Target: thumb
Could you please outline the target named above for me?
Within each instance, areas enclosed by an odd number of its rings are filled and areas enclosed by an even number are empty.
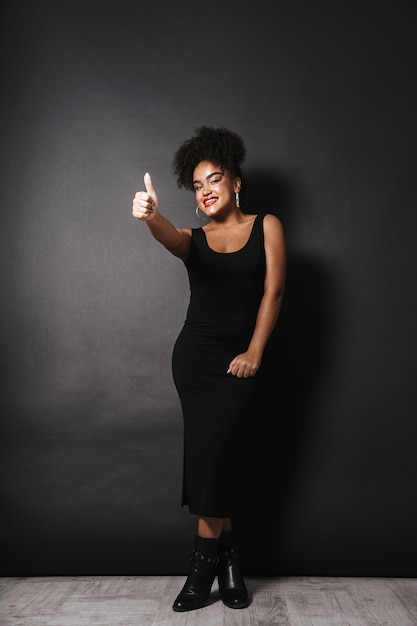
[[[151,177],[149,173],[145,173],[144,178],[144,182],[147,193],[154,199],[156,199],[156,194],[155,190],[153,186]]]
[[[153,208],[158,208],[158,200],[156,192],[153,186],[151,177],[149,173],[147,172],[144,176],[144,182],[146,189],[146,191],[151,198],[153,202]]]

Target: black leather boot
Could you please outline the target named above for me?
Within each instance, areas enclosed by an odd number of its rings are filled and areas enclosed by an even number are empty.
[[[216,575],[217,567],[217,549],[218,539],[202,538],[196,534],[188,577],[180,593],[173,604],[173,611],[182,612],[200,608],[205,604],[210,594],[213,582]]]
[[[220,596],[224,604],[231,608],[246,608],[250,603],[246,586],[240,571],[238,555],[236,548],[233,543],[232,532],[223,532],[219,540],[218,555],[218,580]]]

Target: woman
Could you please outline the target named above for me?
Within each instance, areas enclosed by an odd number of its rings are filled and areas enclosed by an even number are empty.
[[[184,467],[182,501],[198,519],[190,568],[186,581],[173,606],[174,611],[197,609],[206,603],[217,572],[221,599],[228,608],[243,608],[249,605],[247,589],[239,568],[237,552],[233,541],[231,520],[234,487],[239,479],[237,463],[238,440],[253,412],[259,381],[263,353],[279,315],[284,292],[286,260],[285,242],[281,221],[273,214],[252,214],[241,212],[239,197],[242,185],[241,165],[247,153],[241,137],[228,129],[203,126],[179,147],[172,163],[179,187],[194,191],[198,210],[208,220],[201,228],[177,228],[159,212],[158,198],[149,173],[144,176],[145,190],[135,194],[132,212],[135,218],[146,222],[153,237],[184,262],[189,277],[190,299],[185,323],[175,344],[172,363],[174,380],[181,403],[184,421]]]

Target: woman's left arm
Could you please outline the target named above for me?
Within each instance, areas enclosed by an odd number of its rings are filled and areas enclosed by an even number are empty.
[[[264,216],[264,241],[266,261],[266,269],[264,285],[264,293],[258,311],[255,328],[250,343],[246,352],[236,356],[229,365],[228,373],[232,374],[240,378],[247,378],[255,375],[261,364],[263,353],[272,332],[277,322],[280,312],[285,289],[286,267],[286,249],[284,233],[281,221],[271,213]]]

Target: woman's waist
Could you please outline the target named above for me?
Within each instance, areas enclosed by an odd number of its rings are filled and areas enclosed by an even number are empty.
[[[194,335],[207,337],[213,340],[219,339],[223,342],[226,338],[230,343],[239,342],[245,339],[249,340],[253,332],[254,326],[254,320],[249,320],[244,318],[238,314],[204,316],[188,314],[184,326],[184,330],[189,333]]]

